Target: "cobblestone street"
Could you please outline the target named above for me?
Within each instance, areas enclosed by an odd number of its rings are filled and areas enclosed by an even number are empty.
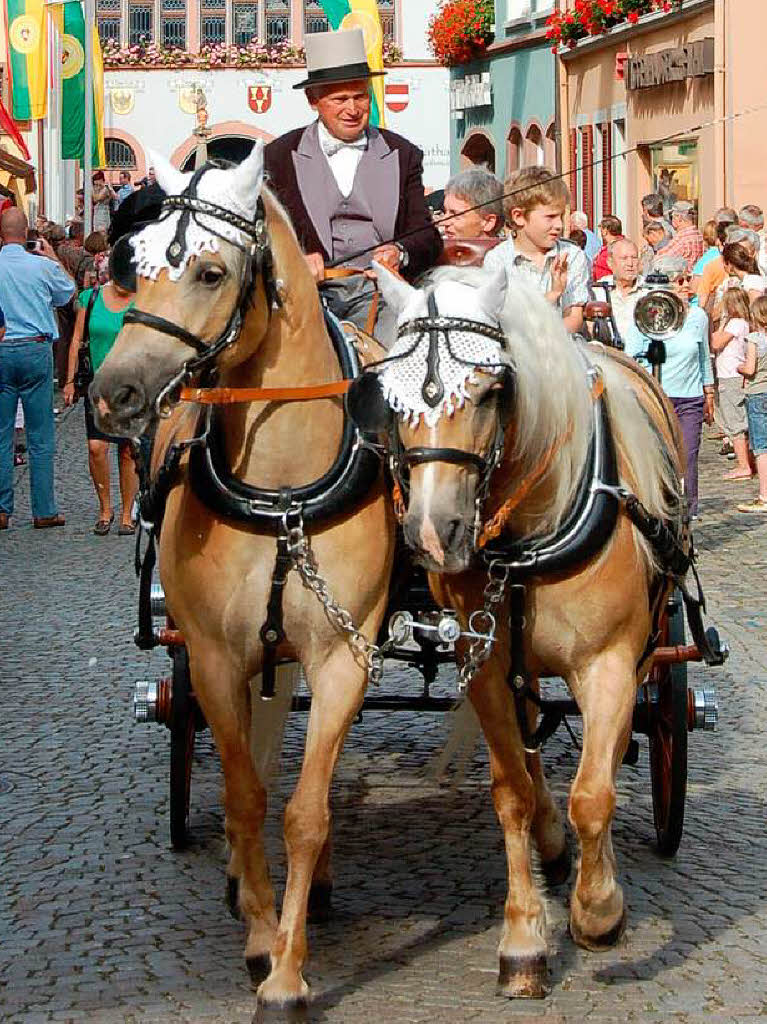
[[[621,769],[613,840],[629,909],[628,930],[614,951],[596,956],[576,948],[567,933],[567,886],[551,891],[548,900],[552,994],[542,1003],[507,1002],[494,996],[506,870],[500,830],[490,803],[485,748],[478,748],[461,783],[431,781],[427,770],[446,733],[443,715],[407,713],[366,714],[353,728],[334,783],[334,919],[309,929],[310,957],[306,972],[316,997],[305,1020],[401,1024],[413,1022],[750,1021],[767,1019],[767,888],[765,648],[767,517],[739,515],[734,506],[756,486],[720,482],[728,463],[716,456],[717,443],[703,441],[702,522],[695,527],[710,618],[733,649],[723,670],[690,665],[690,683],[716,687],[721,709],[717,733],[692,733],[685,834],[677,858],[665,861],[655,853],[647,743],[641,736],[639,764]],[[57,489],[65,529],[32,530],[26,467],[18,471],[17,506],[8,532],[0,535],[2,638],[0,646],[0,892],[0,1019],[5,1021],[250,1022],[259,1019],[243,958],[245,932],[224,906],[225,856],[218,762],[208,731],[198,735],[192,781],[191,848],[178,854],[170,849],[168,823],[169,737],[163,726],[133,724],[133,681],[168,675],[165,653],[141,654],[133,644],[136,592],[132,538],[92,535],[95,503],[87,470],[81,406],[62,415],[58,428]],[[298,769],[306,715],[290,716],[279,781],[270,802],[267,839],[276,890],[281,894],[285,875],[280,819]],[[553,789],[563,808],[579,753],[563,730],[547,745],[545,759]],[[418,679],[390,669],[383,685],[417,687]],[[442,672],[439,692],[452,693],[454,674]]]

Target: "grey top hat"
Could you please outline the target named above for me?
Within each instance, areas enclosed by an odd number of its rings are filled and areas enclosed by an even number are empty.
[[[308,75],[306,79],[294,85],[293,89],[305,89],[312,86],[318,86],[365,79],[386,74],[382,71],[372,71],[368,65],[362,29],[357,28],[346,30],[307,34],[304,39]]]

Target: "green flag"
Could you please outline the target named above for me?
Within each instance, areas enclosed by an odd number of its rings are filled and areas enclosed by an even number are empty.
[[[62,91],[61,159],[84,159],[85,111],[85,24],[82,6],[79,0],[72,0],[57,7],[56,18],[60,30],[62,43],[62,65],[61,69]],[[98,168],[106,165],[103,128],[103,65],[98,36],[94,25],[90,27],[93,34],[93,95],[89,104],[93,121],[92,164]]]

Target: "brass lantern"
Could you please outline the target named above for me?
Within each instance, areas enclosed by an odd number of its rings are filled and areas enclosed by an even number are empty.
[[[637,327],[642,334],[650,339],[666,341],[681,330],[686,320],[687,314],[686,306],[676,293],[669,288],[669,279],[665,275],[657,274],[648,276],[645,280],[646,285],[659,285],[652,288],[637,301],[634,312],[634,320]]]

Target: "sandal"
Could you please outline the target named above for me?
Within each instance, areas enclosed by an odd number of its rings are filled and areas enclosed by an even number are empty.
[[[119,536],[131,536],[135,534],[135,530],[136,528],[135,523],[126,524],[122,523],[119,527],[117,532]]]
[[[108,519],[98,519],[94,526],[93,531],[94,534],[100,536],[106,536],[110,531],[111,525],[114,520],[114,513],[112,513]]]

